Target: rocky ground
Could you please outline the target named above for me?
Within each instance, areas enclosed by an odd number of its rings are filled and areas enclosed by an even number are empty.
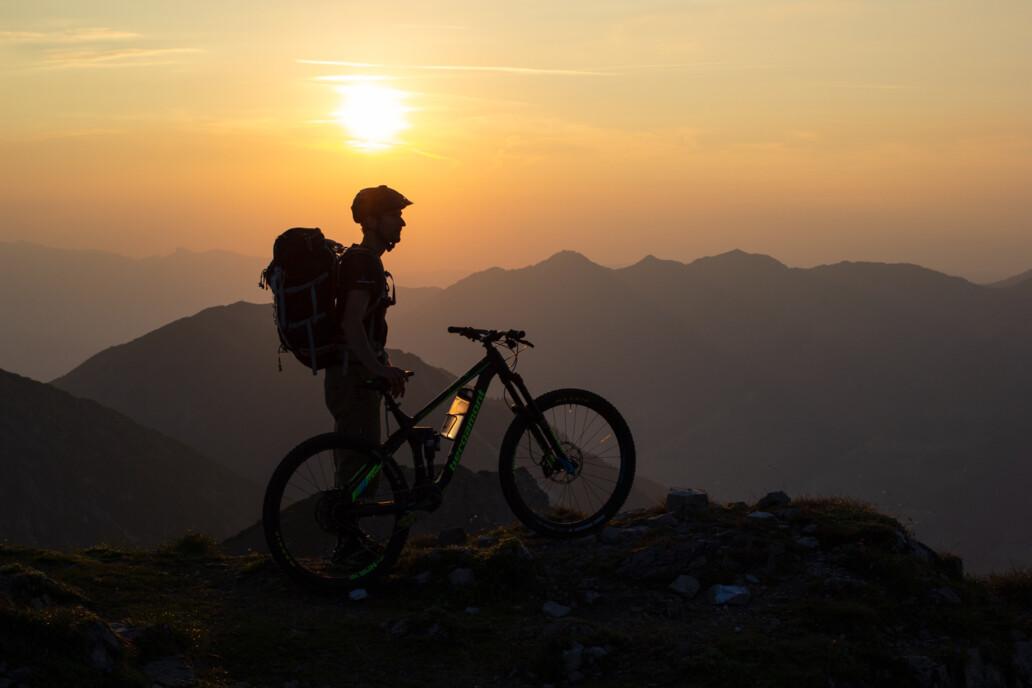
[[[574,541],[547,540],[515,525],[478,533],[446,532],[414,538],[394,570],[378,587],[339,597],[318,596],[295,586],[262,554],[226,556],[212,539],[193,533],[152,552],[99,547],[70,554],[0,546],[0,686],[191,686],[303,688],[311,686],[728,686],[1032,686],[1032,579],[1026,570],[988,578],[964,576],[960,559],[932,551],[909,536],[897,521],[847,499],[791,499],[777,492],[754,504],[711,505],[702,492],[671,493],[665,506],[623,513],[598,534]]]

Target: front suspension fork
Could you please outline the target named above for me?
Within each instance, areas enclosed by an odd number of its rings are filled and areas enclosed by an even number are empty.
[[[576,467],[570,459],[562,442],[534,401],[521,376],[513,371],[509,380],[518,392],[512,394],[515,401],[513,408],[514,412],[526,418],[531,435],[543,454],[540,464],[547,477],[556,472],[564,472],[572,475],[576,473]]]

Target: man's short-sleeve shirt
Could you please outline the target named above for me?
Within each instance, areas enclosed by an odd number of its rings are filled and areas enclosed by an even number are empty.
[[[369,303],[372,308],[362,319],[363,325],[373,347],[381,349],[385,346],[387,337],[386,310],[388,305],[386,277],[380,258],[370,251],[352,245],[342,259],[339,285],[342,308],[348,293],[354,290],[366,291],[369,296]]]

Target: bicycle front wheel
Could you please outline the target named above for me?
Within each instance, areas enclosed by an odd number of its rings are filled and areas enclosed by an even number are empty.
[[[596,393],[575,389],[562,389],[546,393],[534,401],[544,417],[544,425],[532,421],[524,415],[517,415],[504,437],[500,454],[499,473],[503,493],[510,507],[520,520],[535,531],[554,537],[577,537],[600,529],[619,511],[630,491],[635,471],[635,450],[631,432],[619,412],[607,401]],[[553,435],[563,448],[568,464],[560,469],[542,440]]]
[[[409,493],[403,477],[394,460],[384,455],[380,446],[359,437],[338,433],[327,433],[302,442],[284,458],[271,477],[263,502],[263,529],[273,558],[282,569],[296,581],[314,589],[327,592],[343,592],[367,585],[393,565],[403,548],[409,530],[400,524]],[[364,466],[349,476],[342,469],[343,457],[348,457],[348,466]]]

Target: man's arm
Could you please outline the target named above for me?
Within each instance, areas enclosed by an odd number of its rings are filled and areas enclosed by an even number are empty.
[[[360,289],[353,289],[347,292],[342,319],[342,328],[351,354],[374,375],[385,378],[390,385],[392,395],[396,397],[404,396],[405,377],[404,370],[390,365],[384,365],[378,359],[362,323],[362,318],[369,306],[370,296],[367,291]]]

